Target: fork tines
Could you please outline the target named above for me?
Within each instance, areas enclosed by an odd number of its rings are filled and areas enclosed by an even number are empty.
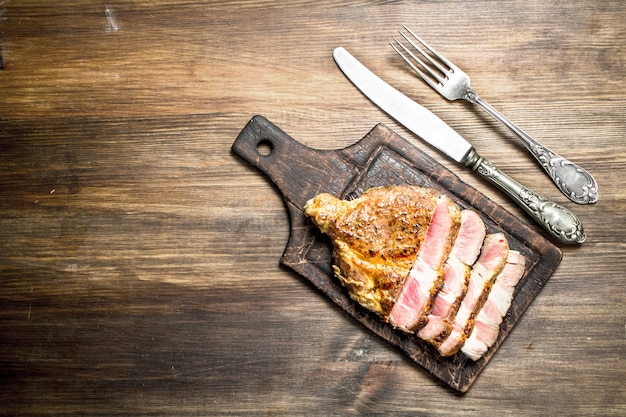
[[[441,86],[448,77],[448,74],[455,72],[456,67],[442,55],[424,41],[406,26],[402,27],[414,38],[412,39],[405,33],[400,30],[399,33],[419,55],[417,55],[406,46],[398,38],[393,37],[395,43],[389,42],[392,47],[415,72],[430,85],[434,88]],[[428,52],[421,48],[424,47]]]

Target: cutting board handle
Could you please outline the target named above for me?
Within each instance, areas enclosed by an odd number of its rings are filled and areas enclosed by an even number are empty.
[[[350,172],[356,174],[355,167],[347,162],[338,151],[315,150],[299,143],[262,116],[256,115],[247,124],[240,133],[232,146],[232,151],[265,174],[276,186],[282,194],[284,199],[299,207],[303,207],[307,200],[320,192],[336,193],[342,191],[353,176]],[[342,172],[341,177],[335,174]]]

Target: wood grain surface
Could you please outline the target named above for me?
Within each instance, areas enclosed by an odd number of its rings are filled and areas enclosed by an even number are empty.
[[[625,75],[626,3],[619,1],[345,1],[70,1],[0,0],[0,415],[307,415],[495,416],[576,415],[620,416],[626,414],[626,294],[622,262],[625,257],[626,95]],[[585,226],[588,241],[579,247],[561,246],[564,259],[466,395],[458,395],[325,298],[303,278],[278,263],[289,238],[289,218],[284,203],[269,180],[230,151],[235,138],[254,114],[263,114],[299,142],[316,149],[338,150],[357,142],[380,121],[540,233],[528,217],[496,189],[423,144],[365,99],[336,68],[330,53],[342,45],[383,78],[437,114],[476,146],[481,154],[535,190],[576,212]],[[469,73],[476,91],[535,138],[589,170],[599,182],[599,202],[590,206],[577,206],[561,195],[512,136],[480,110],[462,102],[448,102],[411,75],[387,43],[404,23]]]

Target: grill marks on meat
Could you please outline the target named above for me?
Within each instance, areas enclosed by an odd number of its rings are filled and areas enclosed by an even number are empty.
[[[435,346],[442,356],[451,356],[460,350],[473,360],[480,358],[497,339],[500,325],[511,304],[515,287],[525,271],[524,258],[518,252],[510,251],[506,238],[502,233],[486,234],[486,228],[479,215],[471,210],[461,210],[449,198],[435,190],[413,186],[391,186],[370,189],[357,199],[349,201],[340,200],[328,194],[320,194],[307,202],[303,210],[322,231],[329,236],[333,244],[334,273],[347,290],[351,298],[397,328],[412,333]]]
[[[358,198],[350,201],[340,200],[329,194],[320,194],[307,202],[304,208],[304,213],[311,218],[318,227],[331,238],[334,249],[334,272],[338,279],[347,289],[352,299],[386,319],[409,272],[425,237],[439,201],[440,193],[434,189],[406,186],[371,188]]]
[[[461,215],[457,205],[447,197],[442,195],[439,200],[425,238],[418,252],[416,260],[412,267],[389,316],[389,321],[394,327],[411,332],[424,326],[428,321],[428,315],[433,307],[435,299],[443,284],[444,270],[444,264],[455,240],[461,223]]]

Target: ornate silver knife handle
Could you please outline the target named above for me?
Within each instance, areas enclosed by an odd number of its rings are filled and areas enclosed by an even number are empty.
[[[565,195],[574,202],[580,204],[588,204],[595,203],[598,199],[598,186],[596,180],[585,170],[579,166],[565,158],[555,153],[535,140],[511,122],[499,112],[476,94],[470,87],[465,93],[464,98],[469,101],[478,105],[508,128],[519,139],[535,158],[548,175],[561,191]]]
[[[473,149],[465,160],[466,165],[496,186],[514,201],[555,238],[564,243],[572,244],[585,242],[586,237],[581,221],[575,214],[558,204],[534,192],[516,181],[501,171],[494,165],[480,156]]]

